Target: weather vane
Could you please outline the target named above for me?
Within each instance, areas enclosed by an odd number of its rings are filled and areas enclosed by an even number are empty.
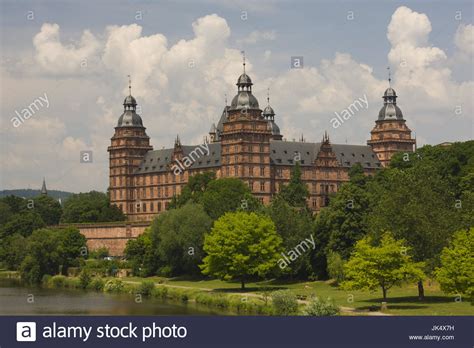
[[[388,77],[389,85],[391,88],[391,70],[389,65],[387,68],[388,72]]]
[[[131,97],[131,76],[129,75],[127,75],[129,79],[129,94]]]
[[[241,52],[243,59],[243,64],[244,74],[245,72],[246,61],[245,58],[245,52],[243,49]]]

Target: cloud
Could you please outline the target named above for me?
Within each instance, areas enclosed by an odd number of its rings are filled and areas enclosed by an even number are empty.
[[[17,109],[46,92],[51,101],[51,108],[40,113],[16,130],[12,130],[9,122],[0,132],[6,155],[0,160],[7,187],[23,187],[46,176],[51,188],[85,191],[92,189],[105,190],[107,186],[108,168],[107,147],[122,109],[122,100],[128,92],[127,75],[132,77],[132,93],[137,99],[143,121],[155,149],[170,145],[178,132],[184,144],[201,143],[212,122],[217,122],[224,106],[224,93],[230,101],[236,92],[235,82],[242,71],[240,50],[231,43],[254,44],[266,40],[277,40],[276,31],[253,31],[247,36],[231,42],[231,28],[225,19],[213,13],[196,19],[191,25],[193,33],[189,38],[172,41],[161,33],[144,34],[143,28],[136,24],[107,26],[101,34],[84,30],[79,41],[60,40],[61,28],[56,24],[44,24],[33,39],[32,62],[24,62],[21,80],[13,76],[19,64],[7,71],[3,65],[0,71],[2,79],[10,88],[3,92],[2,119],[11,116]],[[307,64],[304,69],[270,69],[264,74],[255,70],[252,60],[273,61],[272,51],[268,49],[257,56],[248,56],[247,71],[254,83],[254,93],[264,108],[267,90],[270,86],[270,100],[283,135],[288,139],[299,138],[302,133],[308,141],[318,141],[327,129],[333,142],[365,143],[382,103],[381,97],[388,84],[385,78],[379,78],[373,68],[347,52],[338,52],[311,66]],[[466,65],[472,57],[472,25],[461,25],[452,37],[457,50],[451,57],[442,49],[430,44],[431,22],[427,16],[403,6],[395,11],[387,28],[387,35],[390,45],[387,60],[393,70],[393,85],[399,96],[398,101],[410,128],[417,131],[417,137],[433,143],[449,140],[472,138],[470,116],[473,112],[471,99],[473,80],[455,81],[452,73],[454,59]],[[330,119],[364,95],[369,101],[368,109],[361,110],[337,130],[332,129]],[[79,151],[94,150],[93,164],[79,164]],[[463,111],[461,116],[455,116],[454,109],[460,105]],[[85,56],[88,65],[82,66]]]
[[[262,41],[272,41],[276,40],[277,36],[276,31],[274,30],[266,31],[262,31],[256,30],[251,32],[248,36],[242,39],[237,40],[237,43],[241,45],[244,44],[255,44]]]
[[[90,31],[85,30],[79,42],[63,45],[60,41],[59,29],[59,24],[54,24],[44,23],[39,33],[34,36],[33,43],[36,50],[35,59],[41,68],[52,74],[66,74],[75,73],[81,70],[81,68],[88,64],[88,60],[95,57],[100,47],[100,43]]]

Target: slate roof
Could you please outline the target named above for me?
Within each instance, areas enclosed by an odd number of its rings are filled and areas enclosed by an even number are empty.
[[[220,143],[211,143],[207,145],[209,149],[209,153],[208,155],[206,149],[199,146],[182,145],[183,152],[183,156],[188,156],[191,152],[195,151],[192,156],[195,160],[190,167],[191,169],[208,168],[220,166],[221,149]],[[168,164],[172,165],[176,162],[171,163],[172,156],[174,149],[164,149],[149,151],[145,156],[139,167],[134,174],[158,172],[163,172],[168,170]],[[202,151],[197,150],[199,147]]]
[[[271,163],[275,165],[292,165],[294,160],[295,152],[299,152],[301,156],[301,166],[310,166],[315,160],[320,147],[321,143],[296,142],[288,141],[270,141],[270,153]],[[377,157],[370,146],[364,145],[332,144],[332,148],[338,160],[342,166],[348,168],[356,163],[360,163],[365,168],[379,168],[381,165]],[[148,152],[136,172],[136,174],[168,171],[167,167],[171,162],[173,149],[161,149]],[[209,156],[204,149],[204,155],[198,157],[195,156],[196,161],[194,161],[190,168],[193,169],[218,167],[221,166],[220,160],[221,156],[221,143],[212,143],[207,145],[209,146]],[[182,146],[185,157],[199,146]]]

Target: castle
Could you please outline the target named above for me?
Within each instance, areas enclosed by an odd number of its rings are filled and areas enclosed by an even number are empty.
[[[217,178],[230,177],[239,178],[247,184],[252,192],[262,203],[267,204],[289,180],[292,167],[297,161],[301,164],[302,179],[309,187],[308,207],[316,212],[328,204],[330,195],[338,190],[341,184],[348,180],[348,171],[353,164],[360,163],[368,176],[379,168],[388,165],[393,154],[397,152],[412,152],[416,142],[406,124],[401,110],[397,105],[397,95],[390,86],[383,95],[384,102],[366,145],[332,144],[326,132],[321,142],[313,143],[303,141],[285,141],[275,120],[276,115],[267,98],[267,106],[261,111],[257,98],[252,94],[252,79],[246,74],[244,60],[243,71],[237,82],[237,92],[230,105],[225,105],[218,124],[211,127],[208,141],[198,146],[183,145],[177,136],[173,148],[153,150],[141,117],[136,112],[137,102],[130,92],[123,102],[124,111],[119,119],[108,150],[110,158],[109,190],[111,203],[117,205],[131,221],[151,221],[153,217],[167,209],[172,197],[179,194],[192,175],[208,171],[215,172]]]

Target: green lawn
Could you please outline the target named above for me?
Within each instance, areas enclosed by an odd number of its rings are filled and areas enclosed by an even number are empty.
[[[438,285],[425,283],[425,300],[419,302],[416,284],[390,289],[388,293],[388,310],[383,313],[395,315],[474,315],[474,307],[467,298],[457,302],[455,295],[447,295],[440,291]],[[308,298],[313,295],[325,298],[330,296],[339,306],[355,308],[362,311],[379,311],[382,300],[381,291],[372,293],[365,291],[344,291],[323,281],[286,283],[273,281],[263,281],[261,282],[250,282],[246,284],[246,289],[242,292],[258,293],[263,294],[267,288],[271,291],[282,289],[289,289],[299,296],[304,296]],[[242,293],[239,282],[227,282],[219,280],[195,280],[175,278],[169,279],[157,277],[150,277],[157,282],[162,280],[166,285],[208,289],[214,292],[234,292]],[[126,278],[132,281],[141,281],[143,278]]]

